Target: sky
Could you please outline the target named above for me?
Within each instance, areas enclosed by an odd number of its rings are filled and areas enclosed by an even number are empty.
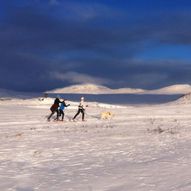
[[[40,92],[68,86],[76,84],[91,83],[107,86],[111,88],[118,88],[127,87],[134,88],[153,89],[176,84],[191,84],[191,1],[185,0],[72,0],[2,0],[0,3],[0,88],[18,91],[31,92]]]

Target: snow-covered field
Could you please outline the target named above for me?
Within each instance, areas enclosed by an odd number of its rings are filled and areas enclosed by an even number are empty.
[[[191,102],[186,104],[179,102],[157,105],[114,106],[98,103],[88,103],[86,122],[82,122],[80,118],[75,123],[69,120],[76,112],[78,103],[71,102],[71,106],[65,110],[65,122],[46,122],[46,117],[49,113],[49,108],[54,100],[48,99],[41,101],[37,99],[25,100],[13,99],[9,100],[0,101],[0,191],[191,191],[191,104]],[[115,115],[110,119],[106,120],[100,119],[100,113],[107,110]]]

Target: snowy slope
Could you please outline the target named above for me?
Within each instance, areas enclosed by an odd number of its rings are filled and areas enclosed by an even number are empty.
[[[46,117],[49,113],[49,108],[53,101],[51,98],[43,100],[36,99],[22,100],[0,101],[0,181],[0,190],[3,191],[110,191],[191,191],[190,169],[191,165],[191,142],[190,137],[191,119],[190,114],[191,108],[191,104],[170,104],[137,106],[117,106],[100,103],[88,103],[89,107],[86,110],[86,122],[81,122],[80,116],[76,122],[69,121],[76,112],[78,103],[71,102],[71,106],[65,110],[65,122],[46,122]],[[109,111],[113,113],[113,118],[109,120],[100,120],[100,114],[104,111]]]
[[[186,94],[191,92],[191,86],[187,84],[178,84],[174,85],[166,87],[159,89],[153,90],[149,90],[145,93],[152,94]]]
[[[186,94],[182,96],[177,100],[173,103],[180,104],[191,104],[191,93],[187,93],[189,94]]]

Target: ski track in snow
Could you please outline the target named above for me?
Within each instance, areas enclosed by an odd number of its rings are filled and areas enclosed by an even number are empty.
[[[0,150],[0,191],[191,191],[190,169],[191,165],[191,154],[190,150],[191,146],[190,136],[191,124],[191,105],[172,105],[174,104],[117,107],[91,106],[91,102],[87,109],[86,122],[81,122],[80,117],[76,123],[70,121],[76,111],[75,107],[67,108],[65,112],[66,121],[62,122],[46,122],[46,117],[49,113],[50,104],[38,103],[29,102],[11,103],[4,101],[0,103],[0,135],[1,139]],[[110,111],[114,113],[114,117],[109,120],[100,120],[100,114],[103,111]]]

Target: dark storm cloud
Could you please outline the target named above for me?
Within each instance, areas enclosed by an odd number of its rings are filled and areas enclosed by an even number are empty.
[[[191,83],[190,75],[191,73],[191,67],[189,63],[185,63],[173,61],[172,62],[166,61],[160,62],[157,61],[153,62],[148,62],[144,63],[144,62],[140,63],[140,62],[128,65],[128,72],[126,77],[127,83],[131,88],[133,83],[133,87],[140,87],[148,89],[150,89],[162,87],[175,84],[187,83]]]
[[[97,5],[88,9],[88,14],[83,12],[84,8],[79,4],[69,4],[65,7],[62,7],[59,1],[50,1],[48,6],[38,8],[39,4],[13,7],[8,6],[3,20],[0,24],[0,64],[1,68],[0,73],[0,87],[28,91],[44,91],[44,90],[71,84],[76,81],[76,79],[93,81],[111,86],[121,87],[124,86],[148,88],[157,87],[170,84],[190,82],[189,75],[191,71],[189,67],[185,69],[179,66],[187,66],[187,63],[174,63],[169,66],[167,62],[161,62],[147,63],[135,61],[136,55],[150,47],[147,43],[152,41],[158,44],[191,44],[190,38],[191,28],[190,24],[191,18],[190,13],[158,13],[152,14],[152,19],[149,14],[143,19],[140,14],[134,21],[131,21],[129,13],[125,12],[118,14],[119,10],[115,11],[105,6]],[[67,12],[59,15],[55,13],[61,9]],[[105,11],[107,16],[103,17]],[[59,77],[62,75],[66,75],[66,77]],[[88,5],[85,6],[87,11]],[[98,12],[101,8],[101,13]]]
[[[63,19],[57,19],[48,13],[55,9],[51,9],[40,12],[40,10],[33,6],[28,6],[15,9],[10,11],[5,23],[2,27],[2,32],[6,33],[6,40],[10,39],[15,41],[18,47],[20,41],[30,48],[37,48],[36,43],[42,48],[69,49],[86,49],[96,47],[100,48],[101,47],[108,49],[110,45],[114,45],[118,44],[121,45],[129,43],[131,44],[139,43],[148,39],[153,39],[175,43],[185,43],[185,38],[190,37],[191,26],[187,25],[191,22],[191,17],[190,13],[179,13],[173,14],[169,13],[152,15],[150,19],[148,14],[146,18],[137,18],[134,23],[128,19],[129,15],[124,13],[119,19],[113,16],[103,19],[99,14],[94,17],[89,19],[85,22],[77,18],[71,19],[65,16]],[[119,20],[123,20],[123,23],[118,24]],[[110,15],[115,15],[111,9]],[[104,26],[100,25],[102,21],[106,25]],[[110,26],[106,23],[110,21]],[[75,7],[75,11],[79,8]],[[187,44],[189,39],[186,40]],[[79,14],[75,15],[79,17]]]
[[[149,61],[140,61],[136,60],[122,61],[114,61],[110,60],[104,62],[104,67],[96,67],[96,62],[92,65],[84,64],[86,66],[81,69],[76,70],[80,73],[85,72],[92,76],[98,76],[98,72],[100,78],[112,79],[108,82],[104,82],[102,83],[111,87],[125,87],[140,88],[151,89],[176,84],[187,83],[191,83],[191,79],[190,76],[191,72],[191,68],[190,63],[178,61]],[[111,72],[108,72],[108,68]],[[97,60],[97,62],[102,62],[100,61]]]

